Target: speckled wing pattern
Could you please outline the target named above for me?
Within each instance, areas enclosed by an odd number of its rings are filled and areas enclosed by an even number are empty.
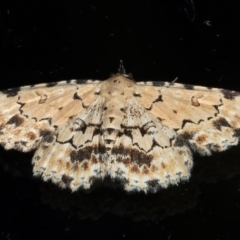
[[[209,155],[216,151],[223,151],[234,145],[238,144],[240,136],[240,93],[228,90],[164,82],[143,82],[135,83],[126,75],[117,74],[104,81],[76,80],[64,81],[5,90],[0,93],[0,143],[6,149],[16,149],[22,151],[28,151],[36,149],[32,162],[34,166],[33,171],[35,176],[41,176],[45,181],[51,180],[63,188],[70,188],[73,192],[79,188],[89,189],[95,179],[103,179],[107,176],[121,181],[126,191],[155,191],[189,179],[192,166],[192,151],[196,151],[202,155]]]

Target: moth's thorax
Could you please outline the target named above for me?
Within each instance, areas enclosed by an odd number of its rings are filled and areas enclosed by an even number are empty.
[[[136,85],[134,82],[123,75],[121,75],[117,74],[112,77],[104,82],[103,82],[101,87],[100,94],[102,96],[108,100],[112,100],[111,99],[116,97],[117,98],[126,99],[133,95],[135,91]]]
[[[136,90],[136,84],[131,80],[122,75],[114,75],[114,76],[102,83],[102,85],[100,91],[100,96],[104,98],[104,101],[105,113],[103,116],[103,128],[107,128],[120,129],[122,120],[125,114],[126,104],[128,99],[133,97]]]

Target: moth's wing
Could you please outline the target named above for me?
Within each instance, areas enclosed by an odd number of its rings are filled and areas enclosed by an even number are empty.
[[[98,82],[99,81],[81,80],[71,80],[52,83],[35,85],[0,91],[0,144],[6,149],[16,149],[22,151],[29,151],[36,148],[39,144],[42,138],[47,136],[52,132],[56,131],[60,127],[66,123],[68,119],[76,115],[86,106],[95,100],[93,92]],[[87,96],[93,96],[91,98]]]
[[[143,107],[139,100],[144,96],[144,93],[149,94],[147,91],[141,93],[138,88],[134,95],[136,96],[129,99],[126,105],[126,116],[121,123],[122,127],[121,133],[119,134],[112,152],[112,159],[113,163],[109,165],[109,172],[112,177],[122,179],[126,191],[135,191],[154,192],[161,188],[166,188],[170,185],[178,184],[179,181],[186,180],[190,177],[190,171],[192,167],[192,159],[191,152],[187,144],[179,146],[177,145],[178,137],[175,131],[171,128],[161,123],[157,117]]]
[[[103,137],[103,133],[101,129],[102,123],[103,111],[105,104],[105,99],[98,95],[88,91],[86,98],[96,98],[88,108],[84,108],[62,126],[58,130],[56,134],[50,135],[42,140],[40,145],[33,156],[33,162],[34,166],[33,171],[35,176],[42,176],[43,180],[51,180],[56,184],[63,188],[67,187],[74,191],[81,187],[85,189],[90,188],[94,178],[104,178],[107,174],[108,157]]]
[[[214,151],[223,151],[234,145],[239,144],[240,134],[240,93],[238,92],[215,88],[210,88],[166,82],[156,82],[154,83],[146,83],[148,86],[139,83],[139,91],[143,97],[138,99],[142,105],[152,114],[156,117],[161,120],[162,124],[170,128],[175,130],[178,135],[178,147],[187,143],[192,149],[203,155],[209,155]]]

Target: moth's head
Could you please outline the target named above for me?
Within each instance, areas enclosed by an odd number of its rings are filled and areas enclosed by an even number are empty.
[[[120,63],[117,74],[111,74],[111,77],[115,75],[121,75],[132,80],[133,80],[133,77],[131,73],[129,73],[127,74],[123,64],[123,62],[124,61],[120,60]]]

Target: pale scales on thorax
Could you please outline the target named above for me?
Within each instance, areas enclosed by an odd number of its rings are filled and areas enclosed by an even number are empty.
[[[32,162],[34,166],[33,171],[35,176],[41,176],[45,181],[50,180],[64,188],[69,188],[74,191],[80,188],[88,189],[97,178],[103,179],[107,176],[121,181],[126,191],[154,191],[189,179],[192,166],[192,150],[204,155],[209,155],[215,151],[223,151],[232,146],[238,144],[240,136],[240,94],[237,92],[214,88],[210,88],[165,82],[134,82],[121,68],[119,73],[104,81],[89,81],[73,80],[11,89],[0,92],[0,142],[5,149],[13,148],[22,151],[28,151],[36,149]]]

